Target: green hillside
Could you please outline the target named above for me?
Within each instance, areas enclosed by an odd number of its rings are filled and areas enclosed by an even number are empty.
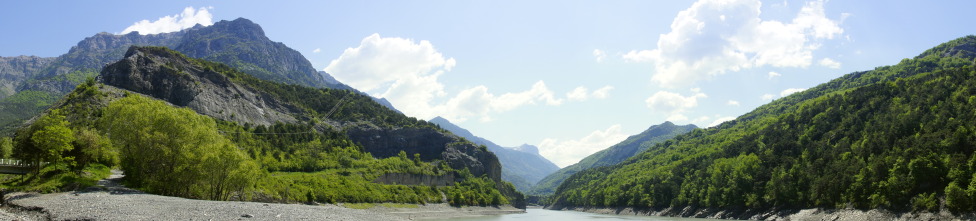
[[[587,169],[604,166],[611,166],[619,163],[641,152],[658,143],[663,142],[676,136],[690,131],[698,127],[694,125],[685,125],[679,126],[670,122],[666,122],[659,125],[652,126],[639,134],[631,136],[619,143],[586,157],[579,162],[561,169],[547,176],[543,179],[539,181],[530,193],[540,195],[551,195],[562,182],[577,172]]]
[[[884,208],[902,211],[937,210],[942,206],[954,211],[973,212],[976,199],[976,124],[976,71],[973,66],[976,37],[968,36],[941,45],[896,65],[881,67],[871,71],[853,73],[808,90],[774,101],[736,119],[713,128],[693,131],[657,145],[619,165],[585,170],[569,178],[558,188],[553,200],[553,207],[618,207],[655,208],[692,206],[697,207],[742,209],[755,208]]]
[[[486,150],[457,138],[429,123],[402,115],[372,101],[371,97],[350,91],[292,85],[261,80],[222,64],[191,58],[162,47],[132,47],[123,60],[106,67],[100,76],[104,79],[167,80],[167,84],[156,84],[154,88],[172,88],[176,91],[186,91],[182,87],[210,90],[236,89],[238,93],[229,96],[249,96],[248,91],[257,92],[260,97],[294,109],[289,114],[302,121],[264,125],[243,124],[200,114],[193,109],[175,106],[160,99],[207,99],[203,97],[151,97],[97,82],[90,78],[29,126],[18,131],[14,141],[14,157],[32,162],[50,162],[24,179],[9,180],[3,185],[11,188],[44,192],[67,190],[88,186],[99,178],[83,171],[104,171],[107,167],[118,166],[126,173],[125,184],[151,193],[199,199],[280,202],[328,203],[345,202],[449,203],[453,205],[501,205],[521,201],[521,195],[513,195],[514,187],[501,181],[491,170],[477,171],[480,164],[497,165],[497,159]],[[428,155],[442,156],[436,147],[429,151],[404,149],[393,156],[375,156],[346,134],[346,130],[327,124],[366,124],[378,128],[411,128],[426,132],[427,137],[438,137],[454,142],[441,145],[441,151],[457,151],[461,160],[474,159],[484,162],[434,159]],[[389,174],[442,181],[434,184],[394,178],[379,179]]]

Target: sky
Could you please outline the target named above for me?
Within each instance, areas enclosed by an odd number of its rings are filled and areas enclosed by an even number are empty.
[[[34,55],[51,58],[65,53],[81,40],[100,32],[123,34],[134,30],[144,34],[178,31],[196,24],[210,25],[216,21],[247,18],[262,26],[269,38],[301,52],[317,70],[325,70],[339,80],[372,95],[389,99],[403,113],[423,120],[440,116],[502,146],[537,145],[541,154],[562,168],[664,121],[708,127],[733,119],[775,99],[812,87],[851,72],[869,70],[915,56],[940,43],[976,33],[976,26],[968,24],[976,19],[976,1],[832,1],[686,0],[664,1],[463,1],[121,1],[93,2],[44,0],[7,2],[0,10],[0,56]]]

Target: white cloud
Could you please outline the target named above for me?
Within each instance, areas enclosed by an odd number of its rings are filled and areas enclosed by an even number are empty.
[[[143,35],[174,32],[193,27],[198,24],[205,26],[209,26],[213,24],[212,20],[213,16],[210,14],[209,9],[214,9],[211,7],[202,7],[198,9],[194,9],[193,7],[186,7],[181,14],[161,17],[155,21],[143,20],[136,22],[132,25],[124,29],[120,34],[126,34],[130,32],[136,31]]]
[[[685,96],[677,93],[665,91],[659,91],[654,94],[645,100],[647,107],[653,111],[668,114],[667,120],[672,121],[684,121],[688,119],[684,114],[687,110],[698,106],[698,99],[707,98],[707,95],[701,92],[698,88],[692,89],[693,95]]]
[[[593,54],[593,55],[598,63],[602,63],[605,59],[607,56],[606,52],[603,51],[598,49],[594,49]]]
[[[625,61],[630,62],[649,62],[653,61],[654,58],[658,56],[654,51],[644,50],[639,51],[635,50],[632,50],[626,54],[622,55],[622,57]]]
[[[591,98],[602,99],[609,97],[609,92],[615,87],[609,86],[605,86],[599,89],[595,90],[591,93],[588,88],[581,86],[569,92],[566,95],[569,100],[576,101],[583,101],[587,100]]]
[[[819,65],[830,68],[837,69],[841,67],[841,63],[829,58],[824,58],[819,61]]]
[[[544,139],[539,145],[540,154],[552,161],[560,167],[565,167],[575,163],[587,156],[616,144],[626,139],[627,135],[623,134],[621,130],[621,126],[617,123],[604,130],[597,130],[582,138],[575,140],[562,140],[551,138]]]
[[[671,25],[671,32],[661,35],[654,50],[632,51],[622,56],[628,62],[651,62],[655,64],[656,70],[652,77],[653,81],[668,87],[677,87],[689,84],[731,71],[765,66],[784,67],[808,67],[812,62],[812,52],[819,49],[824,39],[832,39],[843,32],[836,21],[826,18],[823,7],[824,0],[807,2],[793,20],[788,23],[772,20],[764,20],[760,18],[760,0],[700,0],[676,16]]]
[[[806,88],[789,88],[780,92],[780,97],[784,97],[794,93],[799,92],[806,90]]]
[[[782,75],[776,72],[770,71],[768,74],[768,78],[771,80],[777,77],[779,77]]]
[[[712,122],[707,126],[705,127],[713,127],[718,125],[724,122],[730,121],[735,119],[737,118],[728,116],[726,117],[722,117],[718,118]]]
[[[736,106],[736,107],[740,106],[740,102],[739,102],[735,100],[729,100],[726,104],[729,106]]]
[[[386,98],[398,109],[410,116],[426,119],[440,116],[457,123],[463,122],[471,118],[478,118],[483,121],[491,121],[490,114],[510,111],[525,105],[540,104],[554,106],[563,104],[563,99],[556,97],[554,92],[542,81],[535,82],[528,90],[497,95],[489,92],[487,87],[479,86],[463,89],[452,97],[444,91],[445,87],[438,77],[450,71],[457,63],[454,58],[449,58],[438,52],[430,42],[393,37],[382,37],[377,33],[364,38],[358,47],[346,49],[337,59],[332,60],[324,70],[340,81],[378,97]],[[599,97],[599,89],[586,97]]]
[[[808,88],[789,88],[780,92],[778,97],[785,97],[794,93],[800,92],[805,90]],[[761,100],[766,101],[770,101],[776,98],[777,98],[777,96],[773,94],[765,94],[760,97]]]
[[[317,48],[312,51],[314,53],[320,53],[321,52],[321,48]]]

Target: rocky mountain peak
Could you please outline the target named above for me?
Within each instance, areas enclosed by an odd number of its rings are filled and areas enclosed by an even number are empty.
[[[540,155],[538,147],[533,145],[527,144],[523,144],[514,148],[515,150],[528,153],[534,154],[536,155]]]
[[[281,103],[264,93],[234,83],[227,76],[193,62],[187,57],[175,51],[162,47],[142,47],[134,46],[129,48],[122,60],[105,67],[99,76],[99,80],[108,85],[144,94],[167,101],[175,105],[191,108],[202,114],[224,120],[257,125],[269,125],[279,122],[294,122],[298,120],[289,113],[301,113],[299,109],[291,105]]]

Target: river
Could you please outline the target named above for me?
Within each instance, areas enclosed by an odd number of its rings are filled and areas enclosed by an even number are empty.
[[[486,216],[460,218],[442,219],[445,220],[472,221],[566,221],[589,220],[611,221],[620,220],[640,220],[663,221],[700,221],[708,219],[652,216],[615,215],[601,214],[572,211],[557,211],[538,208],[528,208],[525,213],[519,214],[513,214]]]

